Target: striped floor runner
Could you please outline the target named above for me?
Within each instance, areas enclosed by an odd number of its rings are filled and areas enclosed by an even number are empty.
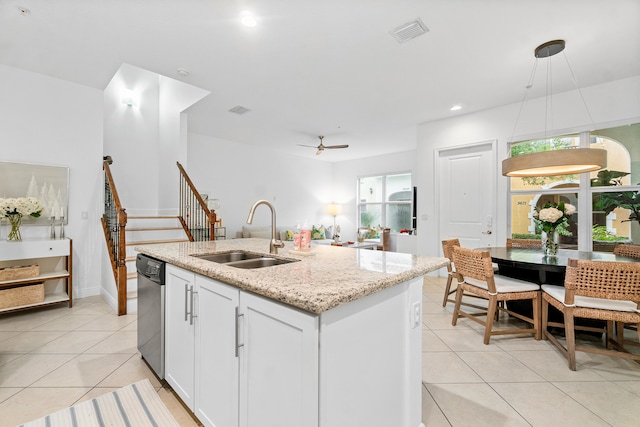
[[[168,410],[149,381],[145,379],[117,390],[78,404],[17,427],[142,427],[148,426],[161,427],[180,427]]]

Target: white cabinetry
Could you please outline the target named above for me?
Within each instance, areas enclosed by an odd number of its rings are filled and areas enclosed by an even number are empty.
[[[318,427],[318,347],[318,317],[283,305],[167,264],[166,333],[166,379],[183,401],[205,426],[221,427],[236,426],[277,426]]]
[[[421,427],[422,278],[404,282],[319,314],[311,314],[173,266],[167,265],[166,341],[166,379],[185,403],[206,427],[323,427],[350,426],[387,427],[392,426]]]
[[[240,310],[241,315],[240,324],[242,333],[239,341],[241,360],[240,385],[240,427],[280,427],[284,426],[307,427],[318,426],[318,317],[283,305],[252,294],[241,293]]]
[[[44,282],[44,300],[17,306],[0,309],[0,313],[39,307],[45,305],[68,302],[70,308],[73,300],[72,289],[72,239],[61,239],[59,240],[40,240],[6,241],[0,242],[0,268],[19,266],[25,266],[38,264],[40,274],[19,279],[0,281],[0,290],[13,290],[18,291],[18,287],[29,286]]]
[[[167,264],[166,272],[165,327],[165,378],[182,400],[191,410],[194,406],[194,389],[195,331],[193,312],[194,273]]]
[[[238,404],[239,392],[239,366],[237,350],[238,334],[237,321],[240,293],[238,289],[201,276],[196,275],[197,293],[196,343],[195,378],[195,415],[206,426],[224,427],[238,425],[239,408]]]

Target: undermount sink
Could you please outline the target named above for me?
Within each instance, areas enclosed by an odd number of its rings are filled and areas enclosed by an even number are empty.
[[[259,258],[263,255],[239,251],[231,252],[213,254],[201,255],[192,255],[195,257],[206,260],[218,263],[226,263],[251,259]]]
[[[253,269],[266,267],[294,262],[300,260],[278,258],[240,251],[229,252],[203,255],[193,255],[194,257],[205,260],[238,268]]]
[[[248,269],[252,269],[265,267],[289,263],[294,262],[299,260],[284,259],[268,257],[263,257],[259,258],[251,259],[227,263],[226,264],[234,267]]]

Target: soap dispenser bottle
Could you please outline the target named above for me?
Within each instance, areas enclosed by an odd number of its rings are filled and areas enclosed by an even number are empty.
[[[310,250],[311,234],[311,227],[307,224],[306,220],[303,226],[302,225],[301,235],[302,235],[301,239],[300,250],[306,252]]]
[[[301,227],[299,221],[297,221],[293,237],[293,247],[295,251],[299,251],[301,248],[301,240],[302,236],[301,231]]]

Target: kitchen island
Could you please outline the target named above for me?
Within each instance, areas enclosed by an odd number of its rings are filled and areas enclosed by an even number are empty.
[[[447,265],[448,259],[379,251],[370,251],[317,245],[307,254],[294,253],[289,243],[275,256],[296,261],[262,268],[243,269],[202,259],[196,256],[239,250],[268,256],[269,241],[265,239],[242,239],[208,242],[163,244],[135,247],[139,252],[167,262],[166,309],[166,380],[203,424],[220,427],[231,426],[327,427],[340,426],[396,426],[417,427],[421,426],[422,276]]]

